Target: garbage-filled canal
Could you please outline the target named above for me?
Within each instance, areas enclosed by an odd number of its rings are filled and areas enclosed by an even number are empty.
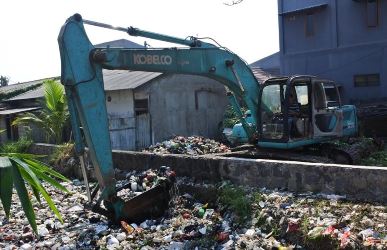
[[[190,178],[178,178],[169,207],[161,217],[145,219],[141,222],[121,221],[117,224],[112,224],[104,217],[85,208],[87,198],[81,181],[75,179],[70,183],[63,183],[72,194],[64,194],[50,187],[47,188],[64,219],[64,225],[58,221],[45,203],[35,206],[39,234],[35,237],[14,193],[11,220],[6,220],[4,211],[0,209],[0,249],[7,249],[99,249],[254,249],[386,249],[387,245],[386,227],[387,215],[387,207],[382,204],[354,202],[347,201],[344,196],[306,193],[291,193],[284,190],[272,190],[237,187],[225,182],[217,184],[197,183]],[[138,174],[134,172],[126,173],[128,178],[133,180]],[[129,192],[140,191],[140,187],[131,185]],[[32,201],[36,198],[31,196]]]

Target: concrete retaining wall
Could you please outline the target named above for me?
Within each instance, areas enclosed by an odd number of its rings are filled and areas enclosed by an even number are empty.
[[[207,181],[211,183],[215,183],[224,180],[229,180],[235,184],[271,188],[269,189],[279,188],[294,192],[320,192],[328,194],[346,195],[350,199],[369,201],[387,202],[387,167],[373,167],[310,163],[286,161],[251,159],[199,156],[171,155],[160,155],[140,152],[120,151],[113,151],[113,160],[116,167],[123,170],[145,170],[151,168],[157,168],[163,165],[169,166],[175,170],[178,176],[186,176],[191,177],[198,181]],[[33,152],[42,154],[47,146],[40,144],[34,146]]]

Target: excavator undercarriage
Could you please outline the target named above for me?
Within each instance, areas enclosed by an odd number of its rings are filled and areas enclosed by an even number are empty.
[[[383,150],[384,146],[383,140],[376,138],[367,138],[349,138],[345,140],[338,140],[331,142],[327,142],[315,145],[312,145],[289,150],[261,148],[251,144],[245,144],[232,147],[231,152],[215,154],[218,156],[257,159],[268,159],[290,161],[296,161],[316,163],[330,163],[339,164],[360,165],[363,159],[375,152]]]

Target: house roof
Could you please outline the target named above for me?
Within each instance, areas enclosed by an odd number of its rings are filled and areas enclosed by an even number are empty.
[[[6,115],[18,113],[29,111],[40,109],[42,107],[30,107],[28,108],[22,108],[12,109],[8,109],[0,110],[0,115]]]
[[[103,73],[104,83],[104,87],[105,91],[121,90],[126,89],[135,89],[161,75],[163,73],[153,72],[134,71],[120,70],[105,70],[104,68]],[[17,96],[6,100],[7,101],[11,101],[33,99],[40,98],[44,96],[44,91],[43,86],[38,87],[38,88],[28,91]],[[41,80],[27,82],[30,83],[23,86],[27,87],[37,83],[42,83],[45,79]],[[52,78],[47,78],[48,79]]]
[[[252,67],[251,69],[254,75],[260,84],[262,84],[268,79],[273,77],[277,77],[281,75],[280,74],[279,69],[278,71],[274,70],[271,71],[265,70],[259,67]]]
[[[0,93],[7,93],[12,92],[17,90],[26,88],[37,84],[41,84],[44,80],[48,80],[53,78],[44,78],[42,79],[31,81],[20,83],[13,84],[1,87],[0,88]]]
[[[162,73],[156,72],[133,71],[121,70],[105,70],[104,68],[103,73],[104,83],[104,87],[105,91],[109,91],[129,89],[135,89],[145,84],[163,74]],[[261,84],[267,79],[272,77],[276,77],[280,75],[279,69],[274,68],[272,69],[263,69],[259,67],[251,67],[252,71],[254,75]],[[6,100],[7,101],[11,101],[33,99],[40,98],[44,96],[44,91],[43,86],[38,87],[38,88],[28,91],[17,96]],[[41,79],[41,80],[26,82],[27,83],[16,84],[24,87],[24,88],[35,84],[40,83],[47,79],[53,79],[51,78]]]
[[[130,89],[134,89],[148,82],[161,75],[163,73],[155,72],[134,71],[120,70],[116,70],[112,71],[108,70],[103,70],[103,74],[105,86],[104,87],[105,91],[117,90]]]
[[[6,101],[24,100],[28,99],[32,99],[39,98],[45,95],[44,94],[43,86],[40,86],[35,89],[25,92],[12,98],[7,99]],[[39,82],[42,83],[43,81]]]

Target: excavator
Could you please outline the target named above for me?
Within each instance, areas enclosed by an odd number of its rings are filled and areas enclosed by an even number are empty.
[[[135,220],[141,215],[146,216],[160,214],[168,197],[171,184],[168,180],[143,194],[128,201],[117,198],[117,186],[113,164],[103,80],[102,69],[115,70],[132,70],[178,74],[199,75],[214,79],[225,86],[228,98],[240,121],[233,129],[232,141],[253,143],[257,147],[263,149],[288,150],[315,145],[341,138],[356,135],[358,127],[355,106],[341,104],[338,88],[334,82],[305,75],[272,78],[262,83],[258,82],[249,66],[239,56],[215,42],[211,43],[192,36],[184,39],[142,30],[134,27],[119,27],[84,19],[80,14],[73,14],[62,27],[58,39],[61,62],[61,82],[65,88],[77,155],[83,155],[87,146],[99,185],[89,196],[91,201],[99,189],[101,195],[93,207],[117,220],[124,219]],[[85,30],[84,24],[121,31],[133,36],[138,36],[178,44],[184,47],[160,48],[95,48],[89,40]],[[248,108],[248,112],[244,113],[242,107]],[[104,201],[104,209],[98,205]],[[84,163],[81,159],[81,164],[84,169]]]

